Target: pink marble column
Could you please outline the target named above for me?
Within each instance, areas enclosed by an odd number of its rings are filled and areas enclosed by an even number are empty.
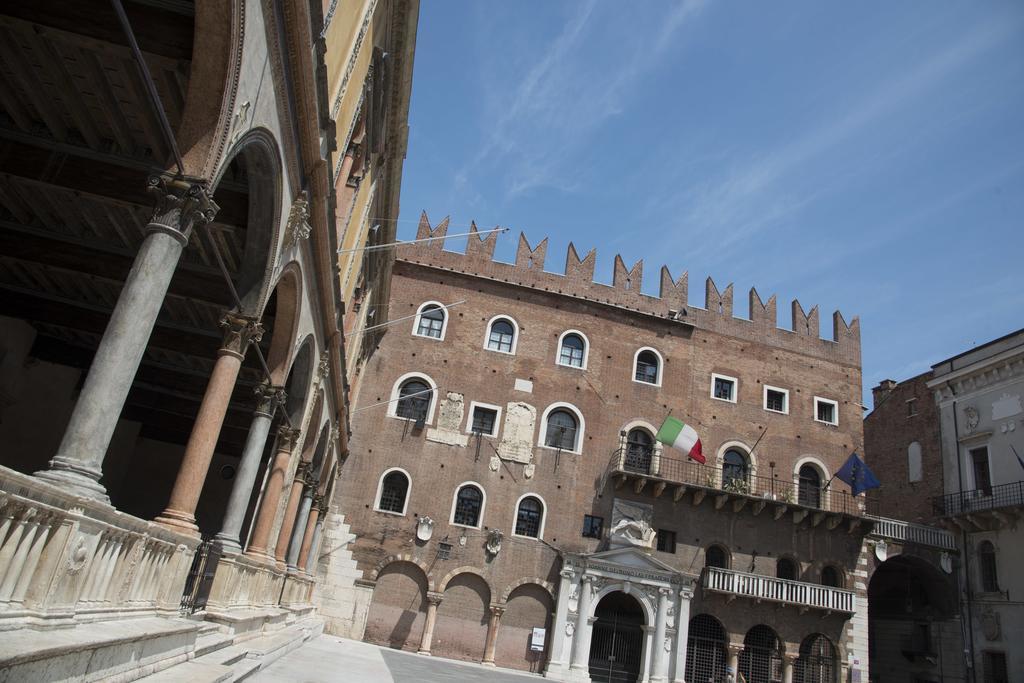
[[[421,641],[418,651],[419,654],[430,655],[434,628],[436,621],[437,608],[443,598],[443,594],[427,592],[427,609]]]
[[[270,464],[271,469],[267,480],[263,497],[256,518],[249,546],[246,551],[247,555],[270,561],[270,552],[273,548],[267,549],[275,515],[280,501],[281,493],[293,449],[300,431],[283,425],[279,430],[275,456]]]
[[[494,666],[496,644],[500,620],[505,610],[505,605],[493,605],[490,607],[491,615],[488,624],[485,647],[485,651],[483,659],[481,663],[487,666]]]
[[[313,485],[312,478],[312,463],[303,459],[298,464],[295,474],[293,478],[284,518],[281,525],[276,543],[274,556],[276,561],[282,568],[286,562],[289,543],[293,532],[299,505],[303,494],[304,487]]]
[[[216,446],[230,400],[244,356],[250,342],[260,340],[263,330],[261,324],[253,318],[227,313],[220,323],[225,329],[224,338],[186,448],[185,454],[167,508],[154,521],[189,534],[198,535],[194,514]]]

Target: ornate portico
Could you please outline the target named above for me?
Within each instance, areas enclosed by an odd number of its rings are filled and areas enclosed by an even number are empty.
[[[698,576],[682,573],[652,557],[641,548],[628,546],[589,554],[562,554],[563,565],[551,641],[551,658],[545,673],[546,678],[565,681],[590,681],[592,639],[597,610],[603,598],[620,591],[636,600],[643,612],[642,643],[637,681],[656,683],[683,681],[690,605]]]

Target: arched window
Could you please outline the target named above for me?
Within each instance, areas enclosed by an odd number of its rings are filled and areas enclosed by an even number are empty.
[[[405,472],[398,470],[392,470],[384,475],[380,485],[376,510],[401,514],[405,514],[409,485],[409,479]]]
[[[516,340],[516,329],[512,322],[506,318],[496,318],[491,323],[489,327],[486,348],[490,350],[506,353],[514,353]]]
[[[661,385],[661,361],[659,355],[652,349],[640,349],[635,356],[634,380],[641,383],[645,383],[655,385]]]
[[[827,565],[822,568],[821,575],[821,585],[836,588],[841,587],[841,576],[839,571],[835,566]]]
[[[541,533],[543,518],[544,507],[542,502],[537,497],[529,496],[521,499],[518,506],[516,518],[515,531],[515,535],[528,537],[539,538]]]
[[[417,379],[409,379],[402,384],[399,392],[396,410],[396,416],[418,421],[426,419],[432,395],[431,387],[424,381]]]
[[[722,483],[723,489],[740,493],[749,493],[749,467],[747,457],[737,449],[729,449],[723,457],[722,474]]]
[[[705,567],[721,568],[728,569],[728,556],[726,550],[722,547],[718,545],[712,545],[707,548],[705,559]]]
[[[703,683],[709,681],[725,681],[726,651],[726,637],[724,627],[713,616],[702,614],[693,618],[689,623],[685,680],[691,683]]]
[[[586,365],[586,354],[587,344],[584,338],[581,334],[574,332],[567,332],[561,336],[558,360],[559,365],[578,368],[584,368]]]
[[[794,683],[835,683],[837,669],[836,656],[834,647],[827,637],[821,634],[813,634],[804,639],[800,646],[799,655],[794,668]]]
[[[788,558],[779,558],[777,562],[777,578],[789,580],[797,580],[797,567],[795,562]]]
[[[978,547],[978,556],[980,567],[981,584],[983,592],[1000,592],[999,588],[996,558],[996,552],[993,544],[987,540],[983,540]]]
[[[650,472],[654,441],[647,429],[635,428],[628,432],[626,439],[625,469],[645,474]]]
[[[821,488],[821,475],[818,469],[814,465],[806,464],[799,468],[798,503],[801,505],[820,508],[822,491]]]
[[[547,414],[545,425],[544,445],[550,447],[574,452],[578,451],[578,441],[579,423],[577,417],[569,410],[565,408],[557,408]]]
[[[440,304],[434,303],[427,303],[420,308],[417,315],[414,335],[438,339],[443,339],[446,320],[447,315],[445,310]]]
[[[739,659],[739,671],[743,675],[743,679],[749,683],[774,683],[782,680],[783,674],[783,663],[781,642],[773,629],[763,624],[751,628],[747,633],[744,639],[744,647]]]
[[[476,485],[468,484],[460,487],[457,491],[452,521],[456,524],[474,527],[480,527],[484,496],[481,490]]]
[[[919,482],[923,479],[922,462],[922,452],[920,444],[915,441],[908,445],[908,482]]]

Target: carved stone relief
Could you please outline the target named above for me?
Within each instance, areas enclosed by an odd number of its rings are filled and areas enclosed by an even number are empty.
[[[498,453],[501,458],[523,463],[531,463],[533,456],[533,440],[535,432],[537,412],[535,406],[522,402],[509,402],[506,407],[502,437],[498,447]]]

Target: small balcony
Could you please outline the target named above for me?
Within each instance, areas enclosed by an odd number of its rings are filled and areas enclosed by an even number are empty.
[[[731,466],[716,467],[689,460],[668,458],[653,449],[626,445],[614,452],[608,467],[608,475],[616,489],[630,483],[637,495],[646,491],[655,497],[669,494],[676,503],[689,493],[693,505],[698,505],[706,498],[712,498],[716,510],[726,508],[737,513],[748,507],[756,516],[768,508],[777,521],[791,511],[793,522],[798,524],[809,517],[814,527],[825,521],[828,528],[835,528],[846,518],[851,530],[865,522],[870,526],[870,520],[863,520],[869,502],[863,497],[853,497],[850,493],[816,483],[802,480],[798,483],[777,477],[756,476]]]
[[[767,602],[796,606],[802,614],[809,610],[816,610],[829,614],[833,613],[854,614],[856,606],[854,591],[721,568],[707,567],[702,571],[701,586],[704,590],[727,595],[726,599],[729,603],[739,597],[750,599],[758,603]]]
[[[1024,504],[1024,480],[1009,483],[939,496],[933,498],[933,507],[937,514],[948,519],[954,526],[970,531],[989,530],[1003,526],[1008,526],[1015,523]]]
[[[948,551],[956,551],[956,545],[955,536],[947,530],[900,520],[870,515],[865,516],[875,523],[869,535],[875,537],[894,541],[907,545],[921,545]]]

